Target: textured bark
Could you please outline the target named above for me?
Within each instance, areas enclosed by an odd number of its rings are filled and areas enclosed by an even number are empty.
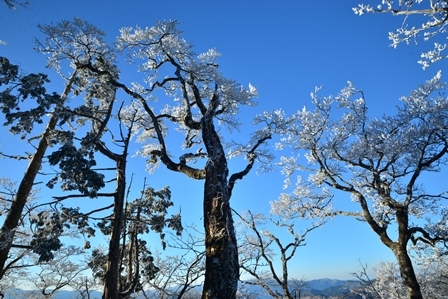
[[[408,299],[423,299],[419,283],[418,283],[416,275],[413,267],[412,262],[407,252],[406,247],[397,249],[394,253],[397,259],[401,275],[402,280],[407,292]]]
[[[408,299],[423,299],[420,286],[417,279],[413,265],[407,250],[407,245],[411,237],[411,233],[409,227],[409,209],[406,204],[400,205],[396,204],[394,207],[396,216],[396,220],[398,227],[398,236],[397,241],[394,241],[388,236],[386,228],[379,225],[370,213],[366,200],[361,193],[355,192],[354,194],[358,199],[363,211],[363,217],[378,236],[379,236],[382,243],[392,250],[397,260],[403,284],[405,285]],[[387,202],[392,202],[391,197]]]
[[[206,178],[205,185],[204,210],[204,224],[206,235],[206,263],[205,280],[202,299],[212,299],[225,298],[235,298],[236,294],[239,273],[238,264],[237,246],[226,183],[224,185],[218,178],[222,175],[223,165],[206,167],[214,174]],[[213,170],[212,167],[219,168]]]
[[[117,157],[117,185],[114,197],[114,206],[112,230],[109,245],[108,258],[103,295],[102,299],[119,299],[119,266],[121,262],[120,251],[120,239],[122,227],[125,196],[126,180],[125,176],[126,164],[126,155]]]
[[[202,299],[229,299],[236,298],[236,294],[239,275],[238,255],[237,244],[234,227],[230,206],[230,194],[227,182],[228,173],[227,162],[219,137],[215,130],[212,120],[206,123],[207,119],[206,117],[203,122],[203,139],[206,146],[209,157],[206,167],[206,176],[204,190],[204,219],[206,254],[206,268]]]
[[[202,140],[206,149],[206,155],[201,153],[191,154],[209,158],[208,159],[205,169],[195,169],[185,164],[185,155],[181,156],[180,163],[172,161],[166,149],[163,131],[158,118],[142,96],[110,77],[109,82],[116,87],[121,89],[128,94],[139,101],[152,120],[155,133],[160,144],[160,150],[152,150],[150,162],[154,162],[158,159],[170,170],[183,173],[189,177],[197,180],[205,179],[203,208],[204,212],[204,217],[206,256],[206,268],[202,299],[231,299],[236,298],[239,274],[238,253],[235,232],[230,206],[231,191],[236,180],[241,179],[251,170],[255,155],[251,158],[245,170],[235,175],[228,181],[228,172],[226,156],[219,137],[213,124],[213,120],[220,104],[218,89],[216,84],[215,91],[208,105],[204,104],[199,90],[195,84],[189,80],[188,85],[193,91],[194,97],[194,105],[198,107],[202,115],[201,121],[195,121],[191,116],[191,104],[187,95],[184,99],[186,103],[186,114],[182,121],[191,129],[202,131]],[[182,86],[182,90],[186,91],[187,81],[181,75],[182,67],[171,57],[165,53],[172,64],[176,69],[176,75]],[[270,137],[269,136],[257,143],[253,150]],[[158,83],[153,86],[161,86],[165,83]]]
[[[396,216],[398,227],[398,239],[395,246],[392,247],[392,251],[393,251],[397,259],[403,283],[405,286],[408,298],[409,299],[423,299],[421,291],[420,285],[417,280],[413,265],[408,253],[407,249],[407,245],[409,241],[410,237],[409,224],[409,213],[407,205],[402,207],[396,207]]]

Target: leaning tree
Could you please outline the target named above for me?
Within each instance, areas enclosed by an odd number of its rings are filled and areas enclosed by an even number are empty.
[[[106,84],[100,84],[101,77],[94,73],[89,73],[81,69],[77,69],[76,65],[86,61],[95,64],[100,64],[99,57],[112,63],[114,58],[112,50],[103,40],[104,34],[93,26],[76,18],[74,23],[64,22],[56,26],[40,26],[41,30],[46,34],[48,39],[44,42],[38,42],[37,50],[50,54],[49,61],[49,66],[55,68],[63,79],[64,84],[60,95],[54,92],[48,93],[45,86],[49,83],[48,75],[41,73],[22,74],[18,66],[11,63],[4,57],[0,57],[0,84],[3,88],[0,92],[0,105],[6,121],[4,125],[9,127],[10,132],[28,140],[34,152],[24,157],[20,152],[11,154],[2,153],[3,156],[16,159],[28,159],[29,163],[21,179],[14,198],[10,203],[1,228],[0,237],[0,279],[3,275],[9,258],[9,253],[14,240],[14,235],[28,199],[45,162],[50,147],[73,137],[73,127],[66,122],[74,119],[73,109],[79,112],[85,111],[93,97],[83,97],[79,106],[75,108],[73,103],[78,96],[85,91],[89,96],[93,93],[104,102],[108,102],[113,88]],[[93,173],[86,182],[85,189],[93,194],[101,185],[101,175],[97,176]],[[46,123],[43,133],[37,136],[31,135],[37,126]],[[53,36],[57,39],[57,47],[53,47],[49,42]],[[61,61],[69,62],[63,70]]]
[[[140,289],[144,278],[151,279],[157,270],[152,261],[153,259],[141,235],[154,231],[161,234],[166,225],[181,233],[180,215],[167,216],[167,208],[172,205],[169,188],[158,191],[145,187],[140,198],[130,202],[128,197],[130,185],[128,174],[128,166],[129,150],[135,130],[143,115],[132,103],[125,107],[125,102],[119,102],[117,94],[119,71],[115,64],[113,49],[102,40],[103,33],[96,27],[75,17],[74,21],[63,21],[54,25],[39,25],[45,38],[37,41],[37,50],[48,55],[48,66],[53,68],[64,78],[74,78],[73,94],[82,98],[80,105],[73,101],[63,103],[55,113],[60,126],[64,125],[74,130],[64,130],[53,128],[50,136],[61,146],[48,154],[48,164],[59,168],[54,177],[46,185],[52,188],[57,185],[70,194],[55,197],[61,218],[65,221],[64,225],[78,227],[83,234],[89,237],[95,234],[98,227],[104,235],[110,235],[109,250],[104,254],[95,249],[90,264],[95,276],[104,283],[103,298],[126,298]],[[112,202],[91,211],[79,207],[73,208],[64,202],[74,198],[100,198],[112,198]],[[90,247],[88,240],[85,247]],[[108,177],[112,171],[112,178]]]
[[[377,235],[383,244],[389,248],[396,257],[408,298],[413,299],[421,299],[422,295],[413,264],[407,248],[409,244],[422,244],[426,246],[443,246],[448,239],[446,225],[448,211],[444,202],[447,198],[446,189],[441,186],[435,190],[427,190],[424,184],[426,174],[439,172],[447,165],[448,139],[448,99],[440,92],[445,89],[445,84],[440,83],[441,73],[401,99],[402,103],[395,115],[369,119],[365,100],[362,93],[352,83],[337,96],[319,97],[316,92],[312,94],[314,110],[303,108],[288,118],[289,129],[283,131],[283,146],[290,146],[294,152],[293,156],[282,157],[283,169],[290,179],[297,169],[308,175],[308,179],[298,179],[291,194],[282,194],[272,205],[274,209],[285,213],[311,211],[317,216],[328,215],[344,215],[353,216],[366,222]],[[331,204],[346,200],[358,204],[359,212],[339,210]],[[304,158],[295,155],[300,152],[305,153]],[[340,192],[350,195],[344,198]]]
[[[0,91],[0,105],[6,121],[3,125],[8,126],[12,134],[20,134],[22,139],[27,138],[37,124],[42,124],[47,113],[51,113],[53,109],[57,110],[64,101],[70,92],[75,78],[75,74],[68,79],[61,96],[55,93],[49,94],[44,86],[49,81],[47,75],[40,73],[36,74],[20,75],[18,66],[11,64],[7,58],[0,56],[0,86],[4,85],[4,89]],[[29,142],[34,146],[34,153],[25,155],[20,152],[12,153],[1,153],[2,156],[18,160],[29,159],[28,165],[14,195],[5,211],[6,215],[3,221],[0,233],[0,280],[3,276],[10,259],[9,253],[14,242],[15,234],[34,186],[36,178],[40,170],[51,139],[51,134],[60,119],[54,111],[43,132],[40,136],[29,138]],[[29,102],[35,101],[37,105],[28,105],[24,110],[22,106],[23,101]],[[37,138],[37,144],[33,144]]]

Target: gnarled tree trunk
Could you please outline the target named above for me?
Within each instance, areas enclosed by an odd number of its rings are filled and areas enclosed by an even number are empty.
[[[227,162],[224,151],[211,119],[204,118],[203,123],[203,139],[209,155],[209,159],[205,168],[206,172],[204,191],[204,225],[205,229],[206,261],[205,281],[203,289],[202,299],[231,299],[236,297],[237,286],[239,275],[239,270],[237,244],[232,216],[230,206],[230,194],[227,181],[228,173]]]

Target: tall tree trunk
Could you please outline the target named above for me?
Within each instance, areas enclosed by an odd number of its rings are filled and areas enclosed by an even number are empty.
[[[6,269],[4,269],[7,258],[14,239],[14,231],[18,225],[20,219],[25,205],[30,194],[37,174],[41,168],[42,160],[48,146],[47,137],[55,127],[58,120],[58,118],[53,116],[46,128],[34,154],[31,159],[19,186],[15,197],[12,203],[1,229],[0,242],[0,267],[1,271],[0,276],[0,280],[3,276]]]
[[[228,171],[226,157],[219,138],[211,122],[203,126],[203,139],[206,146],[209,157],[206,167],[206,174],[204,190],[204,216],[206,259],[205,278],[203,290],[202,299],[231,299],[236,298],[236,294],[239,275],[239,270],[237,244],[232,216],[230,206],[230,194],[227,181]]]
[[[114,197],[114,206],[112,230],[109,245],[108,261],[107,264],[104,289],[102,299],[119,299],[119,266],[121,262],[120,249],[120,239],[122,227],[126,182],[125,176],[126,164],[126,155],[124,155],[117,157],[117,185]]]
[[[48,139],[50,134],[54,129],[58,121],[58,116],[53,115],[50,119],[43,133],[35,152],[30,161],[18,188],[16,194],[1,229],[0,236],[0,279],[2,279],[6,271],[5,266],[14,238],[14,232],[17,227],[25,205],[31,192],[36,177],[40,169],[41,169],[42,161],[48,147]],[[77,73],[74,71],[69,80],[61,96],[61,102],[64,102],[70,91]]]
[[[417,279],[412,262],[407,251],[406,246],[397,246],[397,248],[393,251],[397,259],[401,275],[402,280],[406,290],[408,299],[423,299],[420,286]]]
[[[418,283],[417,279],[412,262],[409,256],[407,249],[407,245],[409,241],[410,237],[409,228],[409,209],[408,205],[405,205],[394,208],[396,209],[396,218],[398,226],[398,239],[394,246],[391,248],[395,255],[398,262],[399,267],[402,280],[406,290],[408,299],[423,299],[419,283]]]

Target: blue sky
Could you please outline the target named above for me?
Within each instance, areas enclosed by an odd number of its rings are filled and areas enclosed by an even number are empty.
[[[291,112],[310,104],[309,93],[317,86],[323,86],[322,95],[335,94],[351,80],[364,92],[371,115],[394,113],[399,97],[407,94],[419,84],[432,77],[446,62],[439,63],[424,71],[417,62],[421,52],[432,47],[427,43],[407,46],[401,45],[396,49],[389,47],[388,31],[394,31],[402,22],[401,18],[388,15],[366,15],[361,17],[354,14],[351,9],[363,0],[334,1],[330,0],[314,1],[158,1],[138,0],[120,1],[110,0],[46,1],[29,0],[29,7],[9,10],[0,2],[0,39],[7,42],[8,46],[0,46],[0,55],[21,66],[27,72],[47,71],[53,81],[57,83],[57,75],[49,70],[43,70],[46,58],[33,50],[35,37],[41,36],[36,24],[46,24],[76,17],[90,22],[105,31],[112,43],[120,28],[138,25],[142,27],[153,26],[157,20],[178,19],[187,40],[194,44],[196,52],[202,52],[215,47],[222,55],[219,61],[221,69],[225,76],[237,80],[246,87],[249,82],[259,89],[258,108],[245,110],[240,118],[248,123],[256,113],[279,108]],[[297,252],[297,258],[290,267],[295,276],[307,278],[352,278],[348,273],[359,269],[359,260],[370,265],[394,258],[367,225],[351,219],[339,218],[308,236],[306,245]],[[231,205],[237,210],[250,209],[255,212],[269,212],[269,201],[275,200],[281,191],[283,178],[279,173],[257,176],[254,172],[235,186]],[[156,188],[171,185],[174,200],[181,207],[186,220],[201,225],[200,217],[203,182],[197,182],[159,168],[147,181]],[[0,160],[0,176],[14,176],[17,181],[27,165],[12,164],[6,160]],[[18,144],[3,127],[0,132],[1,151],[13,150]],[[133,160],[133,166],[141,169],[141,161]],[[54,91],[61,92],[60,84]],[[230,168],[231,172],[241,170]],[[437,178],[431,182],[437,184]],[[141,186],[137,180],[134,184]]]

